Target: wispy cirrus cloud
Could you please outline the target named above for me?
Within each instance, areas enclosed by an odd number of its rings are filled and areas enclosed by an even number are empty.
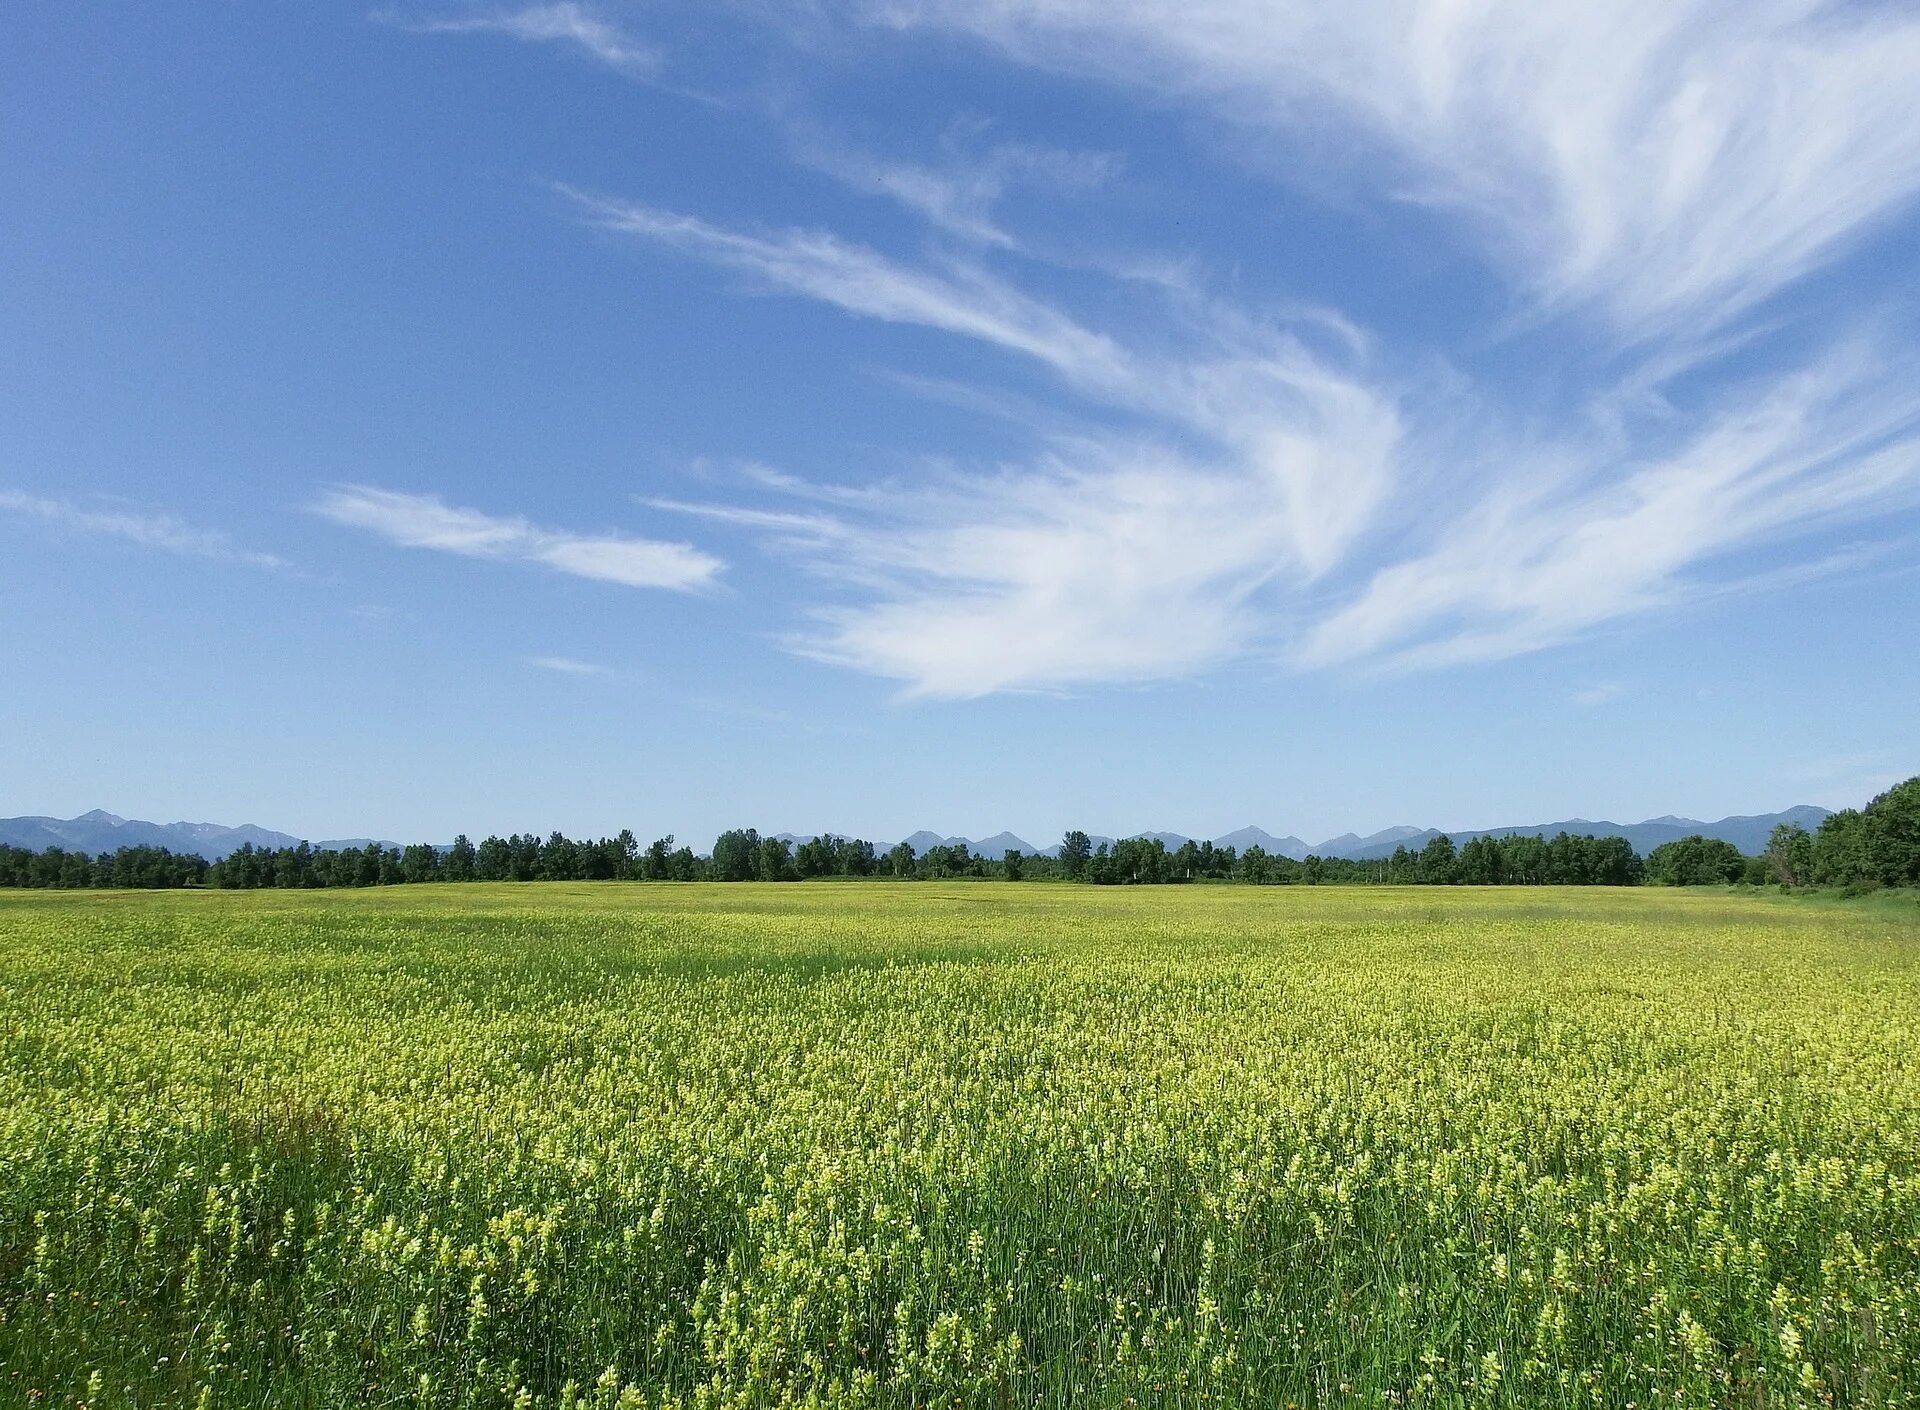
[[[598,664],[564,656],[537,656],[528,658],[527,664],[537,669],[556,674],[579,677],[596,677],[610,674],[609,668]]]
[[[398,545],[475,557],[535,563],[571,575],[623,586],[690,591],[709,586],[725,566],[719,559],[687,543],[654,540],[616,533],[584,534],[543,528],[519,517],[493,516],[478,510],[450,505],[437,496],[401,492],[360,485],[330,487],[309,507],[313,513],[336,523],[366,530]]]
[[[448,13],[415,15],[386,12],[379,17],[415,33],[496,35],[531,43],[546,43],[571,47],[612,68],[634,75],[649,75],[659,67],[659,53],[596,10],[570,0],[511,8],[481,8]]]
[[[1301,667],[1439,668],[1545,649],[1633,616],[1726,593],[1776,588],[1849,561],[1801,547],[1819,531],[1911,504],[1917,464],[1911,377],[1889,350],[1819,349],[1795,372],[1670,398],[1671,384],[1765,338],[1747,313],[1907,207],[1920,187],[1920,138],[1905,97],[1920,69],[1920,20],[1897,10],[1804,0],[1728,8],[1700,0],[1593,7],[1486,0],[1331,9],[1297,0],[875,0],[868,21],[966,32],[1038,67],[1085,73],[1282,137],[1284,150],[1339,150],[1356,185],[1458,216],[1526,308],[1591,316],[1554,325],[1582,356],[1629,369],[1570,409],[1499,405],[1453,366],[1454,397],[1422,386],[1367,333],[1325,308],[1276,318],[1212,296],[1192,265],[1092,262],[1075,272],[1128,293],[1090,316],[1069,311],[998,206],[1027,180],[1098,187],[1107,170],[1041,145],[1009,143],[932,162],[895,161],[786,133],[802,162],[918,213],[949,254],[904,258],[824,229],[730,227],[652,205],[560,188],[593,225],[745,276],[752,291],[809,298],[856,317],[970,338],[1046,368],[1072,415],[1026,416],[1035,452],[983,467],[925,454],[883,487],[823,486],[769,474],[760,488],[807,501],[801,508],[659,500],[654,507],[759,536],[846,592],[790,641],[796,651],[902,682],[909,694],[956,696],[1187,676],[1254,652]],[[1022,396],[905,376],[901,384],[1003,408]],[[1162,299],[1143,319],[1140,290]]]
[[[1368,660],[1407,668],[1501,659],[1569,640],[1601,625],[1716,590],[1710,571],[1741,549],[1779,542],[1920,502],[1920,389],[1913,369],[1887,368],[1867,349],[1852,349],[1808,370],[1743,389],[1678,447],[1614,471],[1612,464],[1538,483],[1497,481],[1468,513],[1440,524],[1434,547],[1379,569],[1353,600],[1320,622],[1300,645],[1301,660],[1316,665]]]
[[[1258,646],[1271,626],[1254,601],[1263,584],[1287,569],[1292,528],[1270,484],[1240,470],[1191,464],[1169,455],[1109,459],[1085,449],[1070,461],[1052,459],[921,491],[874,514],[835,546],[829,571],[856,570],[875,590],[866,604],[822,609],[817,629],[797,634],[790,643],[799,653],[902,682],[908,695],[965,699],[1010,690],[1052,690],[1099,683],[1150,682],[1195,674]]]
[[[860,600],[816,609],[813,625],[787,637],[795,653],[900,682],[907,696],[970,698],[1006,691],[1058,690],[1103,683],[1155,681],[1194,675],[1275,640],[1276,625],[1262,592],[1278,578],[1295,585],[1311,576],[1299,553],[1297,522],[1277,478],[1237,461],[1201,462],[1150,447],[1082,444],[1002,469],[949,473],[887,486],[856,504],[829,488],[838,511],[833,516],[659,501],[658,506],[746,528]],[[1361,475],[1374,473],[1363,443],[1348,451]],[[790,481],[785,492],[805,496],[810,488]]]
[[[769,289],[814,298],[860,316],[939,329],[988,342],[1045,362],[1079,385],[1111,386],[1125,377],[1125,355],[1110,338],[1082,327],[1069,317],[973,263],[939,270],[903,263],[821,231],[788,230],[765,234],[737,231],[644,204],[597,197],[563,186],[562,190],[602,229],[656,243],[753,277]]]
[[[194,526],[173,513],[118,507],[90,506],[9,489],[0,489],[0,511],[26,516],[79,532],[116,538],[177,555],[236,563],[264,569],[286,569],[291,565],[277,555],[240,548],[225,532]]]
[[[885,25],[938,27],[975,35],[1034,65],[1100,75],[1281,134],[1339,132],[1385,159],[1343,162],[1386,193],[1466,212],[1535,297],[1550,305],[1592,304],[1633,337],[1738,312],[1793,281],[1855,235],[1909,203],[1920,188],[1920,125],[1912,122],[1912,90],[1920,65],[1920,17],[1909,7],[1792,0],[1728,6],[1712,0],[1632,0],[1601,6],[1505,0],[1334,6],[1291,0],[878,0],[867,13]]]
[[[641,497],[636,501],[647,507],[723,525],[756,531],[770,539],[797,546],[825,549],[848,538],[851,533],[849,526],[833,514],[815,511],[800,512],[756,508],[727,503],[699,502],[657,497]]]
[[[1306,583],[1332,569],[1382,508],[1401,425],[1395,395],[1292,335],[1228,312],[1182,331],[1175,347],[1138,350],[973,265],[913,266],[813,231],[747,234],[650,208],[596,200],[588,206],[599,224],[729,268],[747,269],[773,290],[814,298],[856,315],[957,333],[1042,363],[1087,399],[1148,423],[1145,430],[1056,444],[1035,462],[937,478],[840,506],[839,517],[673,502],[665,507],[766,530],[812,557],[817,572],[863,584],[877,600],[820,613],[821,628],[793,638],[795,650],[904,682],[908,693],[951,697],[1188,675],[1249,649],[1272,633],[1254,598],[1274,579]]]
[[[1392,392],[1311,348],[1304,339],[1221,306],[1193,309],[1176,346],[1142,351],[1087,325],[977,264],[911,265],[819,232],[792,230],[766,235],[732,231],[685,215],[571,193],[605,229],[657,243],[718,265],[750,272],[770,290],[813,298],[858,316],[936,329],[985,342],[1044,363],[1076,391],[1122,412],[1159,421],[1170,435],[1201,436],[1261,479],[1286,510],[1291,552],[1316,572],[1326,569],[1367,522],[1386,489],[1385,456],[1400,430]],[[1332,329],[1348,360],[1365,357],[1366,341],[1350,324],[1315,311],[1313,320]]]
[[[1011,250],[1023,244],[996,219],[996,208],[1013,189],[1043,189],[1052,194],[1089,192],[1109,180],[1120,164],[1117,154],[1069,151],[1034,143],[1000,141],[976,152],[949,135],[941,161],[913,162],[879,156],[835,139],[812,134],[795,144],[801,161],[833,177],[857,192],[885,197],[916,213],[941,232],[975,244]]]
[[[1141,354],[1032,300],[1025,326],[1072,330],[1058,347],[1102,349],[1090,362],[1024,336],[1003,336],[1001,290],[987,309],[959,315],[961,284],[917,305],[816,288],[810,271],[780,284],[852,311],[960,331],[1045,362],[1084,392],[1155,420],[1161,430],[1059,444],[1035,462],[896,487],[832,518],[729,506],[663,505],[772,531],[813,556],[816,570],[861,586],[869,602],[820,611],[821,628],[792,639],[802,653],[904,682],[908,693],[951,697],[1189,676],[1247,652],[1271,650],[1298,664],[1427,668],[1498,659],[1561,644],[1605,624],[1711,593],[1767,587],[1780,571],[1733,583],[1712,571],[1743,547],[1782,543],[1832,525],[1890,511],[1920,483],[1920,393],[1882,349],[1833,349],[1810,370],[1733,390],[1705,426],[1673,449],[1651,451],[1644,426],[1604,439],[1583,423],[1560,435],[1480,448],[1485,463],[1511,462],[1503,472],[1459,461],[1478,497],[1435,517],[1402,517],[1368,563],[1355,557],[1397,490],[1445,482],[1455,445],[1405,434],[1403,394],[1224,311],[1200,351]],[[907,281],[924,276],[867,251],[842,246],[854,267]],[[1198,434],[1205,450],[1179,449]]]

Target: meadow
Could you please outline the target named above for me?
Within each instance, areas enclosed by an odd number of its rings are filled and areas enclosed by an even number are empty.
[[[1457,1406],[1920,1405],[1920,906],[1646,889],[1083,887],[1018,884],[608,885],[392,887],[362,892],[0,894],[0,1404],[68,1407]]]

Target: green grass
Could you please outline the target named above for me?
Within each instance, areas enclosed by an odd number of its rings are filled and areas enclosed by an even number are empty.
[[[812,886],[475,886],[340,893],[0,894],[0,1403],[52,1406],[651,1406],[1920,1405],[1920,910],[1676,891],[1082,887],[955,883]]]

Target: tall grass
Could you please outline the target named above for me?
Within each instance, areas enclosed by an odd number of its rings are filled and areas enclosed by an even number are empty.
[[[1769,899],[1644,893],[854,886],[817,887],[470,887],[342,894],[0,896],[0,1403],[54,1406],[652,1406],[1917,1405],[1920,1391],[1920,915]]]

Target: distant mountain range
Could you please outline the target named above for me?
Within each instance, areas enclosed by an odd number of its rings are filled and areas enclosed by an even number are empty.
[[[1550,824],[1502,827],[1477,831],[1457,831],[1449,834],[1457,845],[1478,836],[1501,837],[1528,834],[1549,837],[1561,833],[1624,837],[1643,856],[1661,844],[1694,834],[1723,839],[1750,856],[1763,850],[1776,824],[1793,823],[1814,831],[1830,814],[1830,810],[1803,804],[1778,813],[1727,817],[1710,822],[1668,815],[1630,825],[1577,818]],[[1367,839],[1354,839],[1352,851],[1328,851],[1322,854],[1368,858],[1390,855],[1397,845],[1416,850],[1439,833],[1435,830],[1388,829],[1401,837],[1379,834]]]
[[[1804,804],[1776,813],[1705,821],[1668,815],[1632,824],[1574,818],[1558,822],[1447,832],[1457,845],[1478,836],[1499,837],[1530,834],[1548,838],[1561,833],[1625,837],[1642,856],[1664,842],[1695,834],[1724,839],[1750,855],[1762,850],[1777,823],[1796,823],[1812,831],[1829,815],[1829,810]],[[1350,832],[1313,845],[1294,835],[1276,836],[1252,825],[1211,839],[1215,846],[1229,846],[1240,852],[1256,844],[1268,853],[1301,860],[1310,855],[1348,859],[1388,857],[1398,846],[1417,851],[1443,830],[1399,825],[1363,837]],[[1058,855],[1059,843],[1040,849],[1008,831],[977,840],[922,830],[904,839],[923,855],[931,846],[965,844],[973,854],[995,860],[1016,849],[1027,855]],[[1170,851],[1190,840],[1187,835],[1171,832],[1143,832],[1131,836],[1159,839]],[[1089,835],[1092,845],[1113,844],[1111,836]],[[781,834],[792,841],[805,840],[794,834]]]
[[[124,819],[97,809],[70,820],[41,817],[0,818],[0,843],[39,851],[54,847],[94,854],[137,845],[165,847],[177,853],[197,853],[216,861],[249,842],[262,848],[294,847],[300,838],[248,824],[236,827],[186,822],[163,824]],[[1796,823],[1812,831],[1830,814],[1827,809],[1802,805],[1778,813],[1729,817],[1710,822],[1669,815],[1630,824],[1572,818],[1561,822],[1449,832],[1456,845],[1478,836],[1582,834],[1624,837],[1643,856],[1662,843],[1693,834],[1721,838],[1749,854],[1760,852],[1777,823]],[[1313,845],[1295,836],[1276,836],[1251,825],[1212,839],[1215,845],[1243,851],[1251,845],[1298,860],[1310,855],[1365,860],[1389,855],[1400,845],[1416,851],[1441,831],[1401,825],[1363,837],[1349,832]],[[904,839],[920,855],[933,846],[965,844],[973,855],[1000,861],[1010,849],[1029,855],[1057,855],[1058,843],[1040,849],[1008,831],[976,840],[921,830]],[[1181,833],[1155,832],[1134,835],[1160,839],[1171,851],[1190,839]],[[314,846],[331,849],[366,846],[371,838],[319,840]],[[774,834],[794,845],[809,839],[799,833]],[[1092,836],[1093,845],[1112,844],[1113,837]]]
[[[259,849],[297,846],[299,838],[250,824],[231,827],[206,823],[180,822],[165,824],[125,819],[98,809],[69,820],[30,816],[0,819],[0,843],[42,852],[52,847],[95,854],[132,846],[164,847],[175,853],[197,853],[217,861],[250,842]],[[320,848],[337,849],[364,847],[371,839],[329,839],[313,844]]]

